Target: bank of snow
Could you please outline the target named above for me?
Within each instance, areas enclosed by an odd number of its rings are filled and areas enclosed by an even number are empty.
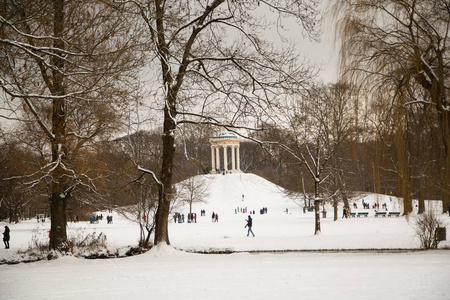
[[[86,299],[94,297],[109,299],[139,298],[176,299],[301,299],[450,299],[448,280],[450,276],[450,250],[390,252],[367,251],[347,252],[236,253],[225,255],[209,255],[185,252],[176,249],[195,251],[235,251],[333,249],[374,249],[419,248],[419,243],[405,218],[375,218],[371,208],[367,218],[338,219],[335,223],[330,215],[331,207],[326,218],[321,220],[322,234],[314,235],[314,215],[310,211],[306,213],[281,192],[280,188],[261,178],[250,174],[230,174],[201,176],[209,185],[209,194],[204,203],[194,205],[193,210],[198,214],[197,223],[174,224],[171,217],[169,233],[172,246],[160,245],[144,254],[127,258],[90,260],[65,257],[56,260],[14,265],[0,265],[0,299]],[[83,236],[93,232],[106,234],[110,252],[138,245],[139,225],[122,218],[113,212],[113,224],[107,224],[105,218],[98,225],[86,222],[68,223],[68,234]],[[11,249],[0,249],[0,259],[15,258],[17,250],[27,248],[32,238],[47,242],[50,222],[38,223],[34,219],[11,225]],[[398,199],[380,195],[361,195],[356,201],[360,210],[363,197],[366,203],[386,203],[389,210],[399,210]],[[234,212],[239,207],[253,211],[255,237],[246,237],[245,220],[249,213]],[[213,223],[210,217],[213,211],[219,214],[219,222]],[[187,214],[188,206],[179,205],[179,212]],[[268,214],[260,215],[258,210],[263,207],[268,207]],[[449,241],[441,243],[441,248],[450,246]],[[206,217],[200,217],[201,209],[206,210]],[[448,215],[441,215],[443,219],[448,220]],[[102,212],[105,217],[109,212]]]

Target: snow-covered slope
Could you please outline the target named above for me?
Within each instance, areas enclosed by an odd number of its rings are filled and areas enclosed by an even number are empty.
[[[199,175],[196,180],[203,180],[208,187],[208,195],[203,203],[194,203],[192,211],[197,213],[197,224],[169,223],[169,232],[172,245],[180,249],[196,251],[210,251],[287,250],[322,249],[378,249],[419,248],[419,242],[412,227],[404,217],[381,218],[375,218],[373,206],[377,202],[381,211],[384,203],[389,211],[402,212],[398,198],[386,195],[372,194],[364,194],[349,201],[353,212],[363,211],[369,213],[369,217],[342,219],[342,204],[340,204],[339,219],[334,221],[331,203],[326,204],[327,217],[323,218],[321,213],[321,235],[314,235],[315,217],[313,212],[303,212],[303,208],[284,194],[282,189],[274,184],[254,174],[229,174],[225,175]],[[256,239],[246,237],[245,220],[253,209],[253,230],[256,235]],[[178,211],[186,215],[189,211],[189,206],[179,207]],[[219,222],[212,222],[211,216],[213,212],[219,214]],[[268,214],[260,214],[259,210],[267,206]],[[200,210],[206,210],[206,217],[200,217]],[[240,213],[240,208],[248,208],[248,213]],[[363,209],[363,202],[369,204],[370,209]],[[442,246],[450,244],[443,241]],[[352,207],[354,202],[358,208]]]
[[[259,210],[266,206],[270,212],[283,212],[287,208],[298,212],[302,209],[290,199],[285,196],[282,188],[254,174],[228,174],[226,175],[198,175],[194,179],[203,183],[207,190],[203,203],[198,203],[193,205],[193,211],[200,215],[200,210],[205,209],[211,215],[213,211],[221,216],[227,217],[231,214],[234,214],[234,210],[238,208],[247,208],[248,211],[253,210],[259,214]],[[182,213],[186,213],[190,210],[187,204],[183,208],[179,209]]]

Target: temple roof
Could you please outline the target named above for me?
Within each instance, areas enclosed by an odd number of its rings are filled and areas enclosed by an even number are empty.
[[[221,132],[214,136],[215,137],[210,138],[210,142],[215,144],[217,143],[221,143],[222,141],[228,143],[230,142],[235,143],[239,143],[240,141],[239,137],[235,134],[230,132],[224,131],[225,132]]]
[[[221,132],[217,134],[217,135],[212,138],[216,139],[235,139],[239,138],[233,133],[226,131],[225,132]]]

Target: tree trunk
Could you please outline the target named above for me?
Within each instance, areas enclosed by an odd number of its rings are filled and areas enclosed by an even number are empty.
[[[314,233],[315,235],[320,234],[321,230],[320,217],[320,204],[318,188],[319,188],[319,183],[317,179],[315,182],[315,198],[314,203],[315,221],[315,231]]]
[[[349,202],[347,197],[343,194],[343,197],[344,207],[346,207],[350,208]]]
[[[333,199],[333,203],[334,217],[334,221],[337,221],[338,219],[338,200],[336,196],[334,196]]]
[[[159,192],[158,207],[155,219],[155,235],[154,244],[156,245],[163,241],[167,244],[170,245],[168,233],[168,221],[171,197],[172,197],[172,188],[173,166],[175,151],[174,137],[176,124],[175,124],[174,120],[176,113],[174,105],[169,104],[170,108],[166,105],[164,109],[164,131],[162,139],[163,139],[163,155],[162,160],[161,181],[162,185],[159,186]],[[169,103],[174,103],[174,101],[170,101]]]
[[[69,192],[64,186],[65,176],[65,172],[62,166],[65,162],[66,156],[66,124],[65,99],[54,99],[52,105],[52,132],[53,136],[52,147],[52,162],[57,165],[53,173],[53,179],[51,183],[50,209],[51,211],[51,224],[50,249],[59,250],[65,252],[69,250],[68,246],[66,228],[66,203]],[[64,30],[64,0],[54,0],[53,4],[54,8],[54,36],[56,37],[53,42],[54,48],[64,50],[64,43],[62,39]],[[56,52],[52,59],[51,63],[55,67],[52,71],[52,92],[54,95],[61,96],[65,94],[65,90],[62,70],[64,69],[64,62],[59,51],[54,51]]]
[[[314,201],[315,219],[315,235],[320,234],[321,230],[320,221],[320,200],[316,199]]]
[[[59,197],[58,193],[52,193],[50,202],[51,210],[51,220],[50,243],[49,248],[52,250],[57,250],[65,252],[69,250],[67,238],[66,227],[66,200]]]
[[[421,214],[425,212],[425,203],[424,198],[425,196],[423,182],[422,178],[419,178],[419,183],[418,200],[418,214]]]

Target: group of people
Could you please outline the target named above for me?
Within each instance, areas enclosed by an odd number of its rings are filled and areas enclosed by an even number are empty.
[[[69,221],[73,223],[74,222],[78,223],[79,221],[79,217],[77,216],[75,217],[71,215],[69,217]]]
[[[242,213],[246,213],[248,212],[247,207],[237,207],[235,210],[235,214],[239,213],[238,212]]]
[[[343,209],[343,214],[342,218],[348,218],[351,216],[351,212],[350,207],[346,206],[344,206]],[[363,208],[366,209],[370,209],[370,204],[366,202],[365,203],[363,198],[362,202]],[[375,211],[379,210],[379,203],[375,203],[372,205],[372,209],[376,210]],[[382,203],[382,208],[383,210],[388,211],[387,205],[386,203]],[[356,210],[358,208],[357,204],[353,202],[353,206]],[[449,211],[449,215],[450,217],[450,213]]]
[[[100,219],[101,220],[103,219],[103,215],[102,214],[100,215],[93,215],[90,221],[91,224],[96,223],[98,223]]]
[[[174,223],[184,223],[184,218],[185,218],[184,214],[176,213],[175,213],[173,217],[174,221]]]
[[[108,215],[107,218],[107,224],[112,224],[113,222],[113,216],[111,215],[112,216]]]
[[[100,221],[98,220],[103,220],[103,215],[101,214],[99,215],[93,215],[90,221],[91,224],[97,223]],[[113,222],[113,216],[108,215],[106,218],[107,220],[107,224],[112,224]]]
[[[185,221],[185,216],[184,214],[176,213],[173,216],[174,223],[184,223]],[[187,219],[188,223],[197,223],[197,214],[195,213],[188,213],[187,215]],[[205,215],[203,209],[201,215]]]
[[[303,212],[305,215],[306,211],[310,212],[314,212],[314,205],[312,205],[307,207],[304,206],[303,208]]]
[[[36,220],[37,218],[37,223],[41,222],[44,223],[45,222],[45,218],[46,217],[37,215]]]
[[[247,223],[244,228],[248,228],[247,235],[248,237],[250,233],[255,237],[255,235],[252,230],[253,222],[251,215],[250,214],[246,220]],[[173,217],[174,223],[184,223],[185,215],[183,214],[178,213],[174,213]],[[188,216],[188,223],[197,223],[197,214],[195,213],[190,213],[186,216]],[[219,218],[218,214],[214,212],[212,212],[212,222],[218,222]],[[265,207],[260,210],[261,215],[262,214],[266,214],[267,212],[267,208]],[[205,216],[205,210],[201,210],[201,216]],[[240,208],[235,209],[235,214],[239,210],[240,212]],[[243,208],[242,211],[246,211],[246,208]],[[256,214],[253,210],[251,213]]]
[[[212,215],[212,220],[213,224],[214,222],[218,222],[219,219],[218,214],[213,212]]]
[[[188,213],[188,223],[197,223],[197,214],[195,213]]]

